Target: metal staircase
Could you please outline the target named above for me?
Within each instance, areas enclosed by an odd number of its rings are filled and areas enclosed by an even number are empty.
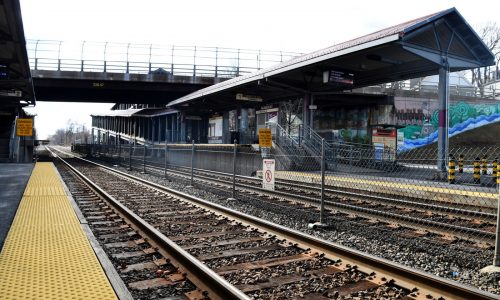
[[[272,126],[276,128],[276,132],[274,141],[277,154],[279,154],[274,157],[290,170],[311,171],[319,170],[320,166],[320,160],[315,154],[311,154],[310,152],[303,148],[298,137],[291,136],[286,129],[285,129],[278,124],[272,123]]]

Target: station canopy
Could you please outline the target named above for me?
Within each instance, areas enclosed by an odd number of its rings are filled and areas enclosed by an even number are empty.
[[[445,66],[452,72],[495,64],[493,54],[456,9],[453,8],[422,17],[317,51],[310,53],[248,75],[235,78],[197,91],[169,103],[168,106],[199,113],[206,113],[246,106],[279,101],[287,98],[300,96],[305,94],[320,95],[340,93],[344,91],[379,84],[438,74],[440,66]]]
[[[24,104],[35,104],[35,99],[28,59],[19,1],[11,0],[4,0],[0,2],[0,35],[1,39],[0,48],[0,106]]]

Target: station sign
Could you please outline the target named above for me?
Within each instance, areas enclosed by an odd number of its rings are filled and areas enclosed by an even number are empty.
[[[263,180],[262,181],[262,188],[264,189],[271,190],[275,190],[275,160],[273,159],[263,159],[263,163],[262,176]]]
[[[33,119],[31,118],[18,118],[16,122],[16,135],[19,136],[32,136],[33,130]]]
[[[257,102],[261,102],[263,101],[262,97],[254,95],[249,95],[241,93],[237,93],[236,96],[236,100],[245,101]]]
[[[259,131],[258,136],[259,134],[259,146],[265,148],[271,148],[272,146],[272,136],[271,129],[269,128],[260,128]]]
[[[323,74],[323,82],[331,84],[342,87],[352,87],[354,83],[354,73],[346,71],[340,70],[328,70],[330,71],[325,71]]]

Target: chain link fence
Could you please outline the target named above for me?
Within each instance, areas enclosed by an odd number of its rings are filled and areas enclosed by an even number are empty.
[[[454,263],[461,267],[480,268],[490,264],[495,252],[497,210],[499,198],[498,189],[500,148],[464,148],[450,149],[447,170],[437,169],[437,148],[416,149],[401,154],[365,146],[346,145],[338,146],[330,144],[319,151],[312,151],[305,146],[297,147],[282,141],[279,145],[267,151],[251,145],[212,145],[183,144],[141,145],[124,144],[118,145],[73,145],[73,151],[94,156],[106,161],[136,170],[163,176],[211,191],[225,198],[235,198],[240,202],[263,208],[271,212],[288,215],[295,222],[304,225],[313,224],[348,235],[375,235],[383,242],[425,253],[437,260],[443,260],[453,254],[458,257]],[[263,158],[274,160],[274,188],[263,189],[263,181],[267,180],[263,164]],[[365,243],[346,243],[362,250],[367,250]],[[461,257],[475,256],[473,263]],[[387,258],[397,259],[387,254],[379,254]],[[323,214],[320,209],[323,204]]]

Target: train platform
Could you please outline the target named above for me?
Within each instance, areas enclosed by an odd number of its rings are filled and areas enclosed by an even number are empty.
[[[331,172],[326,172],[325,177],[325,184],[331,188],[339,187],[343,188],[363,190],[374,193],[389,194],[396,196],[408,196],[410,193],[412,197],[424,200],[430,199],[443,202],[461,204],[470,204],[492,208],[496,208],[499,197],[498,190],[493,188],[463,184],[452,184],[441,182],[437,182],[422,180],[408,179],[403,176],[399,177],[392,177],[372,176]],[[277,171],[275,175],[275,179],[288,180],[299,182],[321,184],[321,175],[316,172],[282,171]],[[259,171],[258,176],[262,176]]]
[[[48,162],[38,162],[34,167],[23,194],[16,213],[0,255],[0,299],[118,299],[87,237],[73,208],[60,176],[52,163]],[[28,172],[26,168],[19,167],[19,173],[24,176]],[[2,165],[0,169],[3,173],[8,172],[8,167]],[[12,193],[23,187],[20,182]],[[9,185],[6,190],[14,190]]]
[[[27,183],[32,171],[34,164],[4,163],[0,165],[0,252],[2,248],[18,207]]]

